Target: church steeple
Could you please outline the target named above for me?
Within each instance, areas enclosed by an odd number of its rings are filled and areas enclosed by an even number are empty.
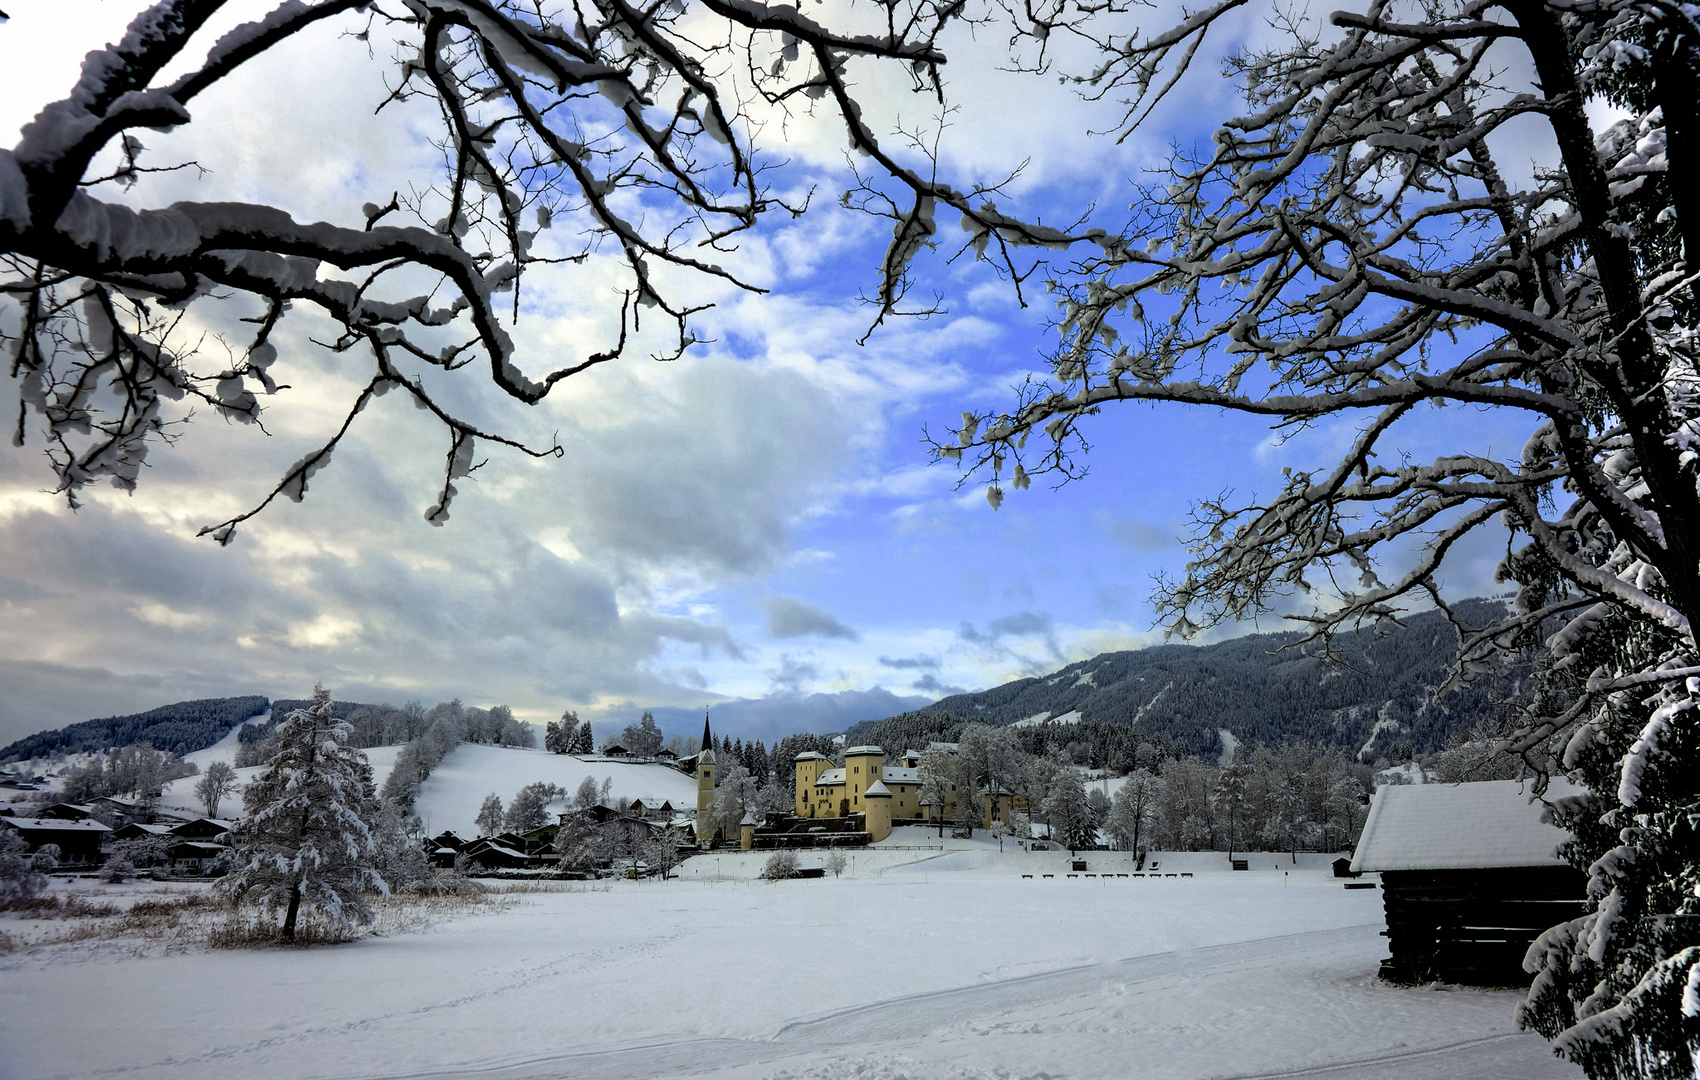
[[[706,847],[712,842],[715,832],[710,813],[714,798],[715,776],[715,760],[712,737],[705,709],[705,722],[702,747],[697,758],[696,773],[698,785],[697,812],[695,829],[699,842]]]

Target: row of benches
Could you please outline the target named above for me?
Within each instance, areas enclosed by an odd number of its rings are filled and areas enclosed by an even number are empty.
[[[1069,878],[1083,877],[1088,878],[1143,878],[1148,876],[1152,878],[1174,877],[1190,878],[1194,876],[1192,872],[1170,873],[1163,873],[1153,872],[1148,874],[1136,872],[1134,873],[1109,873],[1099,874],[1087,873],[1083,874],[1071,873],[1065,875]],[[1046,873],[1039,876],[1043,878],[1055,878],[1055,874]],[[1023,878],[1034,878],[1035,874],[1027,873],[1022,875]]]

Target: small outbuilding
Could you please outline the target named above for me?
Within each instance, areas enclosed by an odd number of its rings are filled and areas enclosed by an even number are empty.
[[[1389,785],[1378,788],[1348,872],[1380,874],[1390,955],[1381,965],[1380,976],[1392,982],[1417,983],[1433,981],[1486,986],[1527,986],[1531,978],[1521,968],[1529,943],[1548,928],[1583,914],[1585,877],[1559,857],[1556,850],[1570,835],[1546,819],[1544,803],[1534,800],[1531,782],[1506,780],[1455,784]],[[1547,795],[1549,799],[1577,793],[1578,789],[1555,778]]]

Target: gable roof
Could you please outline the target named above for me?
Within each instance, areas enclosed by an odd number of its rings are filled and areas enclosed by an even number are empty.
[[[12,816],[0,819],[0,823],[24,831],[60,832],[65,833],[102,833],[111,831],[109,827],[93,819],[74,820],[59,818],[29,818]]]
[[[1568,832],[1542,819],[1547,807],[1533,799],[1533,781],[1498,780],[1457,784],[1386,785],[1377,789],[1351,865],[1352,871],[1382,871],[1505,868],[1567,865],[1557,854],[1557,847],[1571,837]],[[1578,794],[1580,789],[1556,777],[1547,791],[1547,800]]]

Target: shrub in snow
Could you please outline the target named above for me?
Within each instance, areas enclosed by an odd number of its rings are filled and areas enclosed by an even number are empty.
[[[132,861],[117,855],[108,858],[99,871],[99,878],[108,883],[123,883],[135,877],[136,869]]]
[[[847,865],[847,858],[841,851],[833,851],[824,861],[824,868],[833,874],[835,878],[839,877]]]
[[[48,887],[47,873],[56,867],[59,851],[57,845],[44,845],[34,853],[27,853],[28,844],[17,833],[9,829],[0,828],[0,903],[33,899]]]
[[[777,880],[795,877],[797,873],[797,860],[795,854],[789,851],[781,851],[773,853],[767,860],[761,875],[764,880]]]
[[[300,906],[310,904],[333,926],[345,931],[352,922],[369,922],[370,912],[362,898],[366,891],[389,892],[375,865],[377,853],[369,821],[376,808],[372,772],[364,754],[347,746],[353,728],[333,715],[330,693],[316,686],[312,708],[295,710],[278,726],[278,750],[263,772],[251,782],[244,793],[245,815],[231,830],[230,837],[237,865],[217,886],[232,902],[257,902],[268,911],[283,910],[282,941],[294,942]]]

